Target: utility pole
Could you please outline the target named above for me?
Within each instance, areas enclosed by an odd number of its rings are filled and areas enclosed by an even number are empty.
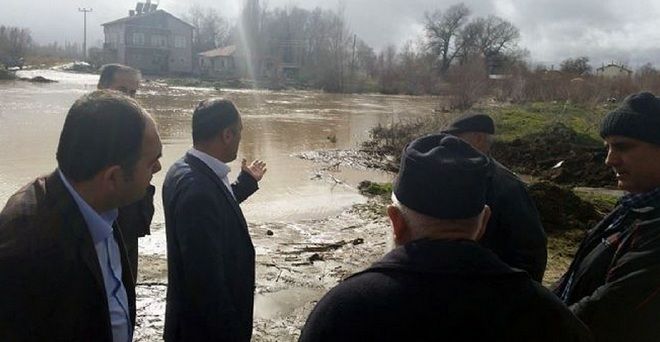
[[[357,36],[358,35],[354,34],[354,38],[353,43],[352,53],[351,68],[352,72],[354,72],[355,66],[356,45]]]
[[[83,12],[84,18],[84,31],[83,50],[83,60],[86,60],[87,53],[86,42],[86,25],[87,19],[86,21],[87,14],[88,12],[92,12],[94,10],[91,8],[78,8],[78,9],[79,12]]]

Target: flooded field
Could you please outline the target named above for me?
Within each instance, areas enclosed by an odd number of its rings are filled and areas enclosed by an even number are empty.
[[[385,223],[382,218],[354,207],[367,201],[354,189],[361,180],[389,181],[393,175],[358,167],[346,167],[300,159],[297,155],[320,150],[354,150],[367,137],[370,128],[380,123],[415,119],[430,114],[437,104],[437,98],[370,95],[336,95],[302,91],[276,92],[267,91],[168,87],[158,82],[145,82],[137,98],[153,115],[160,131],[164,147],[162,162],[163,170],[154,176],[153,184],[160,190],[166,170],[191,147],[191,117],[194,106],[201,100],[211,97],[225,97],[235,102],[242,112],[244,128],[238,161],[231,164],[233,178],[239,169],[240,158],[266,160],[269,170],[258,191],[242,205],[257,251],[257,287],[254,341],[282,341],[295,340],[301,324],[316,300],[339,279],[381,255],[385,249]],[[78,97],[94,89],[99,76],[35,70],[21,73],[22,77],[43,76],[60,82],[51,84],[35,84],[17,81],[0,82],[0,202],[2,206],[13,192],[36,176],[50,172],[56,167],[55,154],[58,138],[67,110]],[[166,250],[161,198],[156,196],[156,211],[150,236],[141,240],[140,276],[138,290],[138,322],[135,335],[137,341],[159,340],[162,332],[166,283]]]

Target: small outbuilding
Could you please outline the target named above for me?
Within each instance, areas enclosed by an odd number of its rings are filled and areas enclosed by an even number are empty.
[[[223,47],[203,52],[198,54],[199,60],[199,71],[202,76],[212,78],[233,78],[238,77],[240,73],[237,65],[236,56],[236,45],[231,45],[229,46]]]

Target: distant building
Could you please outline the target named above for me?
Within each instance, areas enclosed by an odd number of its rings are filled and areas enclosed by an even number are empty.
[[[622,65],[619,65],[612,63],[611,64],[605,65],[596,69],[596,76],[608,78],[631,77],[632,71],[626,68]]]
[[[199,71],[202,76],[213,78],[234,78],[239,77],[241,72],[236,59],[236,46],[234,45],[223,47],[203,52],[198,54],[199,60]]]
[[[294,78],[298,73],[302,65],[302,44],[289,41],[275,42],[275,47],[264,53],[263,52],[255,56],[251,54],[252,58],[248,58],[245,49],[242,45],[231,45],[203,52],[198,54],[199,74],[204,77],[224,79],[229,78],[244,78],[271,79]]]
[[[175,73],[180,74],[190,74],[193,70],[193,54],[192,50],[193,26],[163,10],[157,10],[157,4],[152,4],[148,0],[144,3],[138,2],[135,10],[130,10],[128,17],[102,24],[105,33],[104,54],[105,62],[112,63],[121,63],[139,69],[144,73],[159,74]]]

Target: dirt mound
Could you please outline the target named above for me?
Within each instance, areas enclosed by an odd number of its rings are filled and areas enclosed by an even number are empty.
[[[519,173],[530,175],[565,185],[595,187],[612,187],[615,183],[614,174],[604,163],[606,156],[606,152],[598,142],[578,133],[561,123],[556,123],[549,126],[540,133],[529,135],[510,142],[496,142],[491,150],[494,157],[508,167]]]
[[[571,190],[549,182],[541,182],[530,185],[529,192],[536,204],[544,227],[547,232],[565,231],[575,229],[588,229],[592,227],[602,219],[603,215],[599,212],[595,206],[588,202],[584,201]]]

